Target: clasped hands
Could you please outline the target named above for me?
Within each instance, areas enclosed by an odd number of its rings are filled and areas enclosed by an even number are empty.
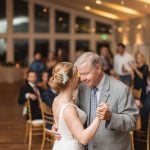
[[[109,105],[105,103],[102,103],[98,105],[96,112],[96,116],[101,120],[105,120],[110,121],[111,119],[112,114],[109,108]]]

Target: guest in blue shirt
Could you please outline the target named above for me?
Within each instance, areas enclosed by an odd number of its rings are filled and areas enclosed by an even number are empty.
[[[35,52],[34,56],[34,60],[31,65],[30,68],[30,69],[34,70],[37,74],[37,78],[38,82],[41,81],[41,75],[44,70],[46,70],[46,67],[43,61],[41,60],[42,56],[40,52]]]

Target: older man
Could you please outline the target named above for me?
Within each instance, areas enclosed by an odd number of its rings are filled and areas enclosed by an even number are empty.
[[[119,81],[115,79],[110,77],[103,72],[103,67],[101,58],[95,53],[91,52],[85,52],[77,59],[74,65],[77,69],[81,79],[82,83],[79,88],[78,99],[78,103],[79,107],[85,111],[88,117],[87,120],[87,124],[88,126],[94,117],[97,105],[99,108],[99,115],[102,120],[99,128],[95,136],[92,141],[90,141],[87,147],[88,150],[131,150],[130,140],[130,136],[129,131],[134,130],[136,122],[136,118],[138,114],[138,110],[135,105],[132,95],[129,89],[126,85]],[[93,90],[95,91],[94,94],[92,94]]]

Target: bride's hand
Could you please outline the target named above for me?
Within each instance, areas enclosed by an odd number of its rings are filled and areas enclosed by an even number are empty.
[[[56,140],[60,140],[61,138],[60,132],[59,134],[57,130],[58,130],[58,129],[55,123],[52,127],[52,133],[53,133]]]
[[[96,114],[99,118],[101,120],[110,120],[112,115],[111,110],[110,112],[108,104],[104,103],[102,103],[97,107]]]

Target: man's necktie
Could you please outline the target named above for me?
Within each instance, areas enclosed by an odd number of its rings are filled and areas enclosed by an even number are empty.
[[[97,97],[96,93],[98,89],[95,87],[91,90],[91,99],[90,112],[90,124],[96,116],[97,101]],[[90,141],[87,146],[88,150],[93,150],[93,143],[94,142]]]
[[[40,93],[37,87],[33,87],[33,89],[38,98],[40,98]]]
[[[96,93],[98,89],[95,87],[94,87],[91,92],[91,108],[90,112],[91,110],[90,117],[90,122],[93,122],[91,121],[95,118],[96,114],[97,102],[97,97]]]

